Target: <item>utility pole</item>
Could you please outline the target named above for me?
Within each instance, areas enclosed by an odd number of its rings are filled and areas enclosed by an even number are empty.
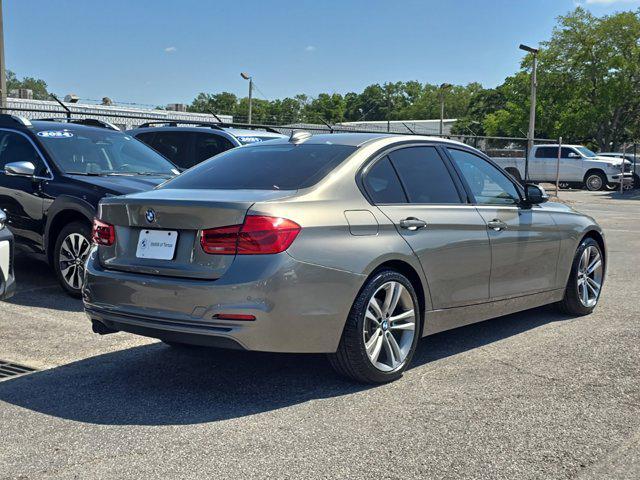
[[[440,114],[439,135],[442,137],[444,133],[444,122],[445,100],[445,90],[452,87],[452,85],[448,83],[444,83],[440,85],[440,90],[439,94],[440,100]]]
[[[537,57],[539,50],[522,44],[519,47],[520,49],[533,54],[533,60],[531,80],[531,90],[530,111],[529,126],[527,140],[527,153],[525,161],[525,184],[528,180],[529,176],[529,155],[532,150],[535,136],[536,104],[537,76]]]
[[[0,0],[0,108],[2,109],[6,108],[7,104],[7,92],[6,75],[6,71],[4,49],[4,42],[3,19],[3,9],[2,0]],[[0,113],[5,111],[4,110],[0,110]]]
[[[242,72],[241,75],[242,78],[249,81],[249,85],[248,106],[248,124],[252,124],[252,96],[253,84],[252,77],[248,73]]]

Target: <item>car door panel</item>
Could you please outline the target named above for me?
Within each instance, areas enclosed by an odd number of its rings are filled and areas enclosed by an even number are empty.
[[[490,292],[490,296],[493,300],[550,290],[556,287],[556,273],[560,244],[560,240],[555,223],[551,215],[537,207],[530,208],[479,206],[478,211],[486,223],[493,254],[492,258]],[[504,228],[497,230],[489,227],[489,223],[497,219],[504,224]]]
[[[399,232],[415,253],[419,259],[430,289],[433,308],[438,309],[454,307],[488,301],[489,295],[489,283],[491,264],[491,251],[486,224],[473,206],[383,205],[378,207],[392,220]],[[426,226],[417,230],[411,230],[400,227],[400,222],[410,216],[425,221]]]

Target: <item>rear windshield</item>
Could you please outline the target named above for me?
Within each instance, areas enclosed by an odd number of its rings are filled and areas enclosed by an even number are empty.
[[[296,145],[288,144],[270,145],[266,144],[236,148],[212,158],[196,166],[174,179],[164,184],[162,188],[173,189],[228,189],[295,190],[312,186],[319,181],[357,149],[351,146],[324,144],[308,144]]]

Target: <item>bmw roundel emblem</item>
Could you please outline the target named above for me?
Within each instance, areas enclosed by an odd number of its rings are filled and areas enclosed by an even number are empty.
[[[154,210],[152,209],[147,209],[145,216],[148,223],[154,223],[156,220],[156,214]]]

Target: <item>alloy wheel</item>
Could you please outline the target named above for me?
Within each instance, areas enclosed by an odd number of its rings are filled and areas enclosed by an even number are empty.
[[[385,372],[396,370],[402,366],[410,353],[416,330],[416,313],[411,294],[402,284],[396,281],[389,281],[378,288],[370,299],[368,303],[363,324],[363,339],[367,355],[373,366],[378,369]]]
[[[603,184],[602,178],[598,175],[590,175],[587,179],[586,183],[589,190],[594,191],[602,190]]]
[[[70,233],[64,240],[60,248],[59,259],[59,266],[62,277],[68,286],[78,291],[82,286],[84,274],[84,266],[91,247],[89,240],[81,234],[77,233]]]
[[[601,253],[595,246],[589,245],[583,252],[581,256],[578,268],[578,276],[577,280],[578,296],[582,305],[589,308],[595,306],[598,300],[601,289],[603,276],[603,265]]]

